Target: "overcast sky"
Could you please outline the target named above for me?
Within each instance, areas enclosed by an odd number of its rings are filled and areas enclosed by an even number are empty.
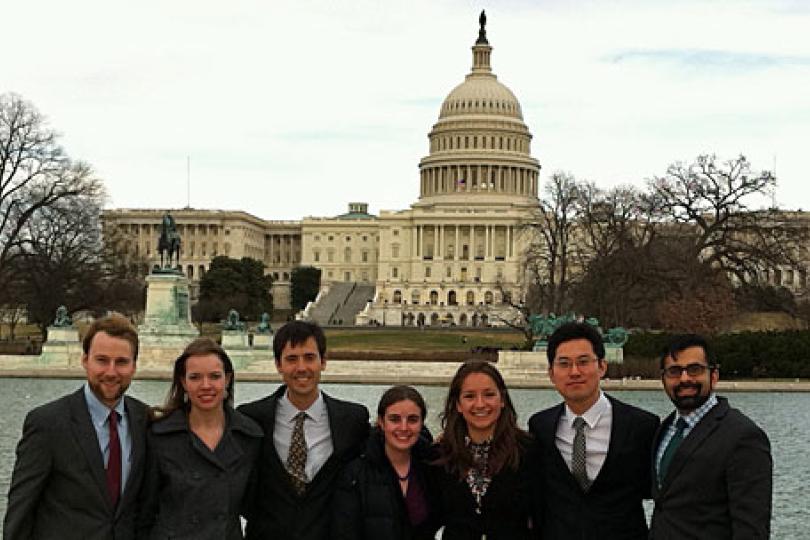
[[[191,164],[191,207],[241,209],[270,220],[341,214],[349,201],[367,201],[371,211],[405,209],[418,198],[418,161],[428,152],[428,135],[445,97],[469,72],[480,10],[486,7],[494,73],[517,95],[533,138],[533,154],[542,164],[541,181],[559,169],[606,187],[622,183],[643,184],[646,178],[663,174],[670,163],[710,152],[727,159],[744,153],[757,169],[774,169],[778,178],[777,205],[810,209],[810,60],[810,2],[802,0],[720,1],[627,0],[397,1],[309,0],[145,0],[127,2],[103,0],[0,0],[4,52],[0,70],[0,92],[18,92],[47,116],[71,156],[91,163],[108,186],[111,207],[177,208],[187,205],[187,156]]]

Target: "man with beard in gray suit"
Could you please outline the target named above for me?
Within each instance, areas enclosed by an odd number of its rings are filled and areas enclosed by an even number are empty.
[[[649,538],[656,540],[713,539],[769,539],[772,501],[772,461],[768,437],[756,424],[738,410],[730,407],[727,399],[716,395],[714,391],[719,379],[719,368],[705,339],[695,334],[677,337],[661,356],[662,381],[665,391],[677,409],[662,424],[655,438],[653,460],[653,498],[655,503]]]
[[[131,323],[122,315],[110,315],[97,320],[90,326],[83,340],[82,364],[86,374],[86,383],[77,391],[30,411],[25,419],[9,490],[3,535],[4,540],[129,540],[134,538],[135,501],[142,479],[145,449],[146,404],[124,395],[135,372],[138,349],[138,335]]]

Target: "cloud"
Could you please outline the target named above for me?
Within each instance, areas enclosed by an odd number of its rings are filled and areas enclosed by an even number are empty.
[[[782,55],[716,50],[694,49],[662,49],[652,50],[631,49],[618,52],[605,57],[605,61],[616,64],[631,62],[660,62],[700,69],[725,69],[730,70],[747,69],[759,69],[796,66],[802,67],[810,66],[810,56]]]

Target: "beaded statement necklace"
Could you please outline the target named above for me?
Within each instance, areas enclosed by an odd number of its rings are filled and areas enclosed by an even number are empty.
[[[480,443],[473,442],[469,437],[465,437],[465,442],[468,449],[472,455],[474,465],[469,469],[466,479],[469,488],[476,502],[476,513],[480,514],[482,510],[482,503],[492,479],[489,473],[488,460],[492,440],[488,439]]]

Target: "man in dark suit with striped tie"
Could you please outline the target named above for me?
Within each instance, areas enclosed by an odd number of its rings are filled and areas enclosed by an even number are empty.
[[[146,405],[137,400],[124,395],[135,372],[138,349],[138,335],[131,323],[122,315],[111,315],[94,321],[83,338],[82,364],[86,374],[86,383],[77,391],[33,410],[26,416],[10,485],[3,534],[4,540],[129,540],[134,538],[135,501],[142,480],[145,450]]]
[[[655,504],[649,537],[655,540],[712,539],[769,539],[772,501],[772,461],[768,436],[750,419],[714,393],[719,377],[719,367],[706,340],[696,334],[677,337],[662,354],[660,361],[663,387],[677,409],[665,419],[656,436],[653,457],[653,497]]]
[[[535,488],[534,519],[538,537],[544,540],[646,540],[648,532],[642,501],[650,496],[650,481],[649,459],[653,437],[660,419],[651,413],[625,403],[600,391],[600,381],[607,369],[603,340],[597,329],[586,323],[573,322],[562,325],[550,336],[547,348],[549,375],[564,402],[531,416],[528,427],[535,440],[533,463],[535,468],[533,484]]]

